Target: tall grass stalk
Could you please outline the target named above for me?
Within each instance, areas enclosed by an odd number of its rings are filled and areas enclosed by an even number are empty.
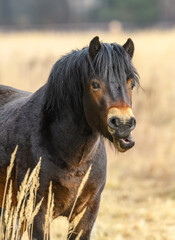
[[[18,147],[19,146],[16,146],[14,151],[11,156],[11,159],[10,164],[7,169],[6,183],[5,185],[2,204],[1,210],[0,225],[1,226],[3,225],[4,208],[6,197],[7,191],[9,180],[11,176],[12,168],[13,170],[14,162],[15,158]],[[0,235],[0,239],[1,239],[3,235],[2,228],[1,229]]]
[[[70,223],[68,231],[69,235],[69,240],[76,227],[80,221],[84,214],[86,210],[86,208],[77,216],[71,221],[71,218],[76,205],[78,199],[82,193],[84,187],[89,177],[91,171],[92,165],[93,164],[91,164],[88,169],[78,189],[76,197],[72,208],[69,216],[68,219]],[[80,232],[77,237],[77,239],[79,239],[81,235],[80,236]]]
[[[44,233],[44,240],[46,240],[50,239],[50,225],[53,220],[53,216],[54,200],[54,193],[52,193],[52,182],[50,182],[48,197],[47,207],[47,211],[45,217]]]
[[[70,221],[74,210],[78,199],[81,194],[84,187],[87,181],[91,171],[92,165],[93,164],[91,164],[88,169],[78,189],[78,190],[74,203],[69,216],[68,219]]]

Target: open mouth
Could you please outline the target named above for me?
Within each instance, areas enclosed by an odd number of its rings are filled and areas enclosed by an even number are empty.
[[[135,143],[133,139],[131,133],[127,138],[123,139],[125,138],[117,139],[113,137],[113,141],[115,146],[118,150],[120,152],[124,152],[131,148],[135,145]]]

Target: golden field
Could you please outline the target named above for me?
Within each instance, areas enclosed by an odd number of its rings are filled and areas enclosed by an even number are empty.
[[[133,133],[136,143],[135,147],[126,153],[122,154],[115,153],[107,144],[108,154],[108,175],[106,187],[102,195],[101,205],[96,223],[92,235],[93,240],[175,240],[175,134],[175,109],[174,105],[175,101],[175,67],[174,63],[175,55],[174,45],[175,41],[175,30],[160,31],[156,30],[149,30],[140,32],[120,32],[116,33],[104,32],[72,33],[44,32],[0,33],[0,83],[29,91],[35,91],[46,82],[51,68],[56,60],[73,49],[80,48],[87,45],[93,36],[98,35],[103,42],[116,42],[120,44],[124,44],[128,37],[132,38],[135,44],[135,52],[133,62],[139,73],[140,77],[141,87],[134,90],[133,103],[133,107],[137,122],[137,126]],[[52,239],[62,239],[63,228],[66,224],[66,220],[61,218],[55,220],[52,225]]]

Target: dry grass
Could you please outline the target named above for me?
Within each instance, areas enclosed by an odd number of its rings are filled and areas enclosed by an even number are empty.
[[[32,238],[33,224],[34,219],[38,212],[42,203],[43,199],[38,203],[36,205],[36,194],[39,187],[39,175],[41,163],[41,158],[38,163],[30,175],[30,170],[28,170],[21,185],[17,194],[17,206],[12,206],[12,181],[10,180],[12,169],[14,165],[15,157],[17,151],[17,147],[12,155],[9,167],[7,168],[7,172],[6,183],[2,207],[2,212],[0,220],[1,231],[0,232],[0,240],[17,240],[23,231],[24,232],[26,228],[30,240]]]
[[[37,193],[39,186],[39,174],[41,166],[41,157],[36,166],[31,173],[29,168],[25,175],[24,179],[19,188],[17,196],[17,206],[13,206],[12,201],[12,185],[11,174],[14,164],[16,153],[18,148],[17,146],[12,154],[10,164],[7,169],[6,183],[5,187],[4,194],[1,211],[0,220],[0,240],[17,240],[22,237],[22,240],[33,240],[33,233],[34,219],[39,211],[44,198],[43,198],[36,204],[36,199]],[[78,189],[76,197],[67,222],[66,227],[62,233],[62,240],[67,239],[67,234],[69,233],[69,239],[74,231],[79,222],[83,216],[86,210],[86,208],[77,216],[71,221],[72,215],[78,199],[81,194],[90,174],[92,165],[90,165]],[[52,182],[50,182],[49,190],[48,192],[47,209],[45,217],[45,222],[43,227],[44,233],[44,240],[50,239],[50,227],[53,220],[54,210],[54,193],[52,193]],[[82,229],[76,238],[76,240],[79,240],[83,232]],[[70,224],[67,224],[69,220]]]
[[[22,33],[0,34],[0,83],[20,88],[31,91],[34,91],[46,82],[51,67],[56,60],[62,55],[74,48],[85,46],[94,35],[99,35],[102,40],[108,42],[113,42],[124,43],[127,37],[131,37],[134,41],[136,46],[136,50],[134,58],[134,63],[138,70],[141,78],[141,84],[144,90],[135,90],[133,102],[134,113],[137,119],[137,127],[133,134],[136,141],[136,146],[131,150],[124,154],[116,154],[108,147],[108,175],[107,184],[102,197],[101,205],[97,221],[94,230],[92,239],[99,240],[175,240],[175,222],[175,149],[174,145],[175,139],[175,109],[174,105],[175,99],[175,83],[174,79],[175,73],[174,61],[175,57],[174,45],[175,39],[175,30],[163,31],[152,30],[150,31],[123,33],[119,33],[118,36],[111,33],[55,33]],[[67,223],[64,218],[59,218],[52,223],[51,230],[52,239],[61,239],[63,230]]]

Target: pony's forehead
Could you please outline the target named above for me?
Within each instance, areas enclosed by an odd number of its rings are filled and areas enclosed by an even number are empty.
[[[117,44],[113,43],[110,44],[106,43],[102,43],[101,48],[98,53],[95,59],[93,60],[96,60],[96,64],[104,64],[103,68],[104,67],[108,66],[109,67],[114,67],[115,65],[119,65],[119,67],[122,67],[129,68],[131,64],[131,60],[126,52],[123,47]]]
[[[117,78],[119,79],[129,77],[128,75],[134,75],[134,69],[132,65],[131,61],[128,55],[125,51],[123,47],[114,43],[110,44],[103,43],[101,48],[94,60],[93,63],[94,68],[96,75],[97,75],[103,79],[101,80],[106,80],[106,77],[109,81],[113,81]]]

